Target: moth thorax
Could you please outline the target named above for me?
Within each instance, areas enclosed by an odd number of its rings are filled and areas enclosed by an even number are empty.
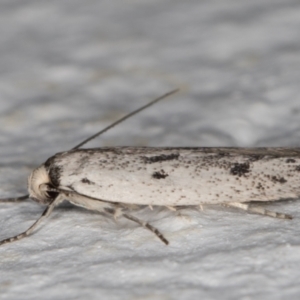
[[[34,201],[45,204],[48,204],[52,202],[53,198],[51,194],[53,194],[51,191],[49,194],[49,189],[51,185],[50,177],[49,176],[44,165],[41,165],[41,166],[33,170],[31,174],[29,175],[28,180],[28,185],[29,197],[33,199]]]

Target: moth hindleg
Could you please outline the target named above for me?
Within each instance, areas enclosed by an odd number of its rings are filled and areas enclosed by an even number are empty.
[[[125,218],[132,221],[149,230],[155,234],[161,241],[167,245],[170,243],[168,241],[159,230],[148,223],[137,218],[129,214],[123,212],[119,210],[118,213],[119,214]],[[116,212],[116,209],[110,208],[105,208],[105,212],[111,215],[115,216]]]
[[[264,215],[276,218],[285,219],[290,219],[294,218],[292,216],[288,214],[280,213],[264,209],[262,206],[257,206],[259,205],[253,206],[248,203],[230,202],[231,203],[226,203],[227,206],[232,207],[238,208],[252,213]]]
[[[167,245],[169,244],[169,242],[158,229],[154,227],[147,222],[145,222],[131,215],[124,213],[121,215],[131,221],[138,223],[141,226],[149,230],[155,234],[161,241]]]

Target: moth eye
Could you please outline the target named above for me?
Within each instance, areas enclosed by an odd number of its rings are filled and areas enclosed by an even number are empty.
[[[55,199],[58,195],[60,193],[52,191],[47,191],[46,193],[46,197],[49,199]]]
[[[47,189],[45,193],[47,195],[45,196],[49,199],[54,199],[58,196],[59,192],[55,191],[55,189],[52,185],[48,184],[47,187],[48,191]]]

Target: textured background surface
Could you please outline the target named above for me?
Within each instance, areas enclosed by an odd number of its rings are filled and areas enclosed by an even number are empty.
[[[59,1],[33,1],[9,0],[0,2],[0,197],[26,193],[26,178],[32,169],[56,152],[70,148],[92,133],[153,98],[173,88],[180,87],[181,93],[148,110],[109,132],[88,146],[128,145],[169,146],[299,146],[300,70],[300,3],[294,0],[214,1],[136,0],[97,1],[87,0]],[[147,231],[123,220],[117,223],[96,213],[86,211],[66,204],[56,209],[50,219],[31,237],[0,248],[0,299],[88,299],[193,299],[200,296],[206,299],[283,299],[299,299],[300,227],[300,206],[296,201],[269,205],[270,209],[294,214],[293,221],[276,220],[221,207],[208,207],[202,212],[190,209],[177,214],[165,210],[152,212],[145,210],[138,214],[159,228],[172,243],[167,248]],[[29,201],[21,204],[0,204],[0,238],[9,237],[27,228],[42,212],[43,208]]]

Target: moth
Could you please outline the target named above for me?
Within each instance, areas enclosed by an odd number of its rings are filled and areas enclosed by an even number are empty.
[[[70,150],[58,153],[51,157],[39,167],[33,170],[28,179],[28,188],[29,194],[21,197],[1,199],[4,201],[23,201],[29,197],[38,203],[46,205],[46,209],[33,225],[24,232],[13,237],[0,241],[0,245],[18,240],[27,236],[52,212],[53,208],[65,200],[77,206],[101,212],[114,218],[123,217],[137,223],[153,232],[163,243],[168,244],[168,241],[158,229],[131,214],[132,208],[150,206],[164,206],[174,210],[179,207],[196,206],[201,207],[205,204],[223,204],[227,206],[236,207],[247,211],[282,219],[292,219],[290,215],[267,210],[258,205],[251,205],[252,202],[262,202],[300,198],[300,148],[236,148],[188,147],[184,148],[176,147],[162,148],[140,147],[125,147],[81,149],[83,145],[119,123],[177,91],[174,90],[152,101],[115,122],[109,126],[85,140]]]

